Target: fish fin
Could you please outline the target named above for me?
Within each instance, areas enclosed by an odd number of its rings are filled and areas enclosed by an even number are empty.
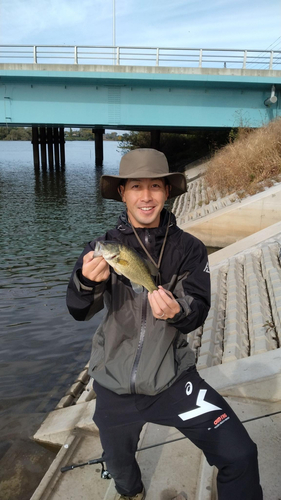
[[[135,293],[140,294],[138,293],[142,293],[143,289],[143,286],[140,285],[131,281],[130,282],[132,287],[135,292]]]
[[[126,260],[122,259],[118,259],[117,263],[118,261],[118,265],[119,264],[123,266],[128,266],[129,264],[130,263]]]

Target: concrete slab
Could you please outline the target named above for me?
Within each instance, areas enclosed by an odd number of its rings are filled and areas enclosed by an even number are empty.
[[[187,439],[183,439],[178,441],[139,452],[138,459],[147,493],[147,500],[156,500],[154,499],[169,500],[183,492],[189,500],[193,500],[195,497],[201,457],[201,451]],[[173,428],[149,424],[142,443],[142,447],[154,445],[183,437],[181,433]]]
[[[229,396],[253,399],[260,401],[276,402],[281,401],[281,348],[275,350],[227,363],[207,368],[200,370],[200,376],[205,379],[213,387],[224,396]]]
[[[281,222],[276,222],[276,223],[249,236],[209,255],[209,262],[212,270],[218,265],[220,266],[224,264],[228,259],[242,252],[249,251],[255,246],[267,240],[274,241],[274,237],[279,234],[281,234]]]
[[[281,217],[281,183],[269,188],[262,192],[233,203],[227,206],[216,207],[220,209],[206,215],[206,211],[202,211],[195,220],[184,220],[179,217],[179,224],[181,228],[203,241],[206,246],[215,247],[224,247],[250,235],[280,221]],[[186,211],[183,204],[183,218]]]
[[[233,398],[226,398],[228,402],[242,421],[276,412],[280,412],[278,415],[274,415],[257,420],[252,421],[244,424],[250,436],[257,445],[259,456],[260,479],[264,494],[264,500],[280,500],[281,496],[281,476],[280,471],[281,453],[281,401],[274,403],[263,403],[259,401],[242,400]]]
[[[99,464],[80,467],[67,472],[61,473],[61,467],[75,463],[81,463],[101,456],[102,450],[99,438],[93,434],[89,435],[81,433],[70,433],[52,465],[49,469],[30,500],[94,500],[103,499],[108,487],[108,481],[101,478],[101,467]]]
[[[92,419],[95,409],[95,400],[89,402],[60,409],[54,411],[49,414],[33,437],[37,442],[55,446],[62,446],[65,442],[70,432],[77,427],[77,428],[82,427],[98,434],[98,430]]]

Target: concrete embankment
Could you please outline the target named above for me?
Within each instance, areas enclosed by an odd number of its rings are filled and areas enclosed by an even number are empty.
[[[206,246],[213,247],[224,247],[261,230],[281,220],[281,182],[255,195],[240,199],[235,193],[223,197],[218,191],[206,186],[203,174],[208,162],[185,172],[188,182],[188,191],[176,199],[173,205],[173,211],[177,218],[178,223],[181,228],[202,240]]]

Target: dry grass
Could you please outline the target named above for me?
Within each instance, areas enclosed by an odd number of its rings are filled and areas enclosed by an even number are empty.
[[[281,169],[281,119],[278,119],[259,129],[251,130],[241,129],[235,141],[230,143],[216,153],[210,162],[205,176],[206,184],[213,188],[217,188],[223,195],[230,194],[235,192],[242,197],[248,194],[252,195],[271,185],[276,181],[280,181]]]

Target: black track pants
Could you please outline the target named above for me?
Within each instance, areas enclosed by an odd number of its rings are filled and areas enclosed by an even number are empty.
[[[115,481],[117,491],[121,494],[132,496],[140,492],[143,488],[140,470],[135,459],[135,455],[141,430],[146,422],[175,427],[187,437],[204,452],[209,464],[214,465],[218,468],[217,484],[219,500],[262,500],[263,496],[259,481],[259,477],[256,446],[250,438],[246,430],[225,400],[200,377],[196,369],[191,369],[183,374],[170,388],[155,396],[137,395],[130,394],[118,395],[102,387],[94,381],[94,388],[97,394],[96,410],[94,416],[94,420],[100,431],[100,437],[104,452],[104,457],[107,467]]]

